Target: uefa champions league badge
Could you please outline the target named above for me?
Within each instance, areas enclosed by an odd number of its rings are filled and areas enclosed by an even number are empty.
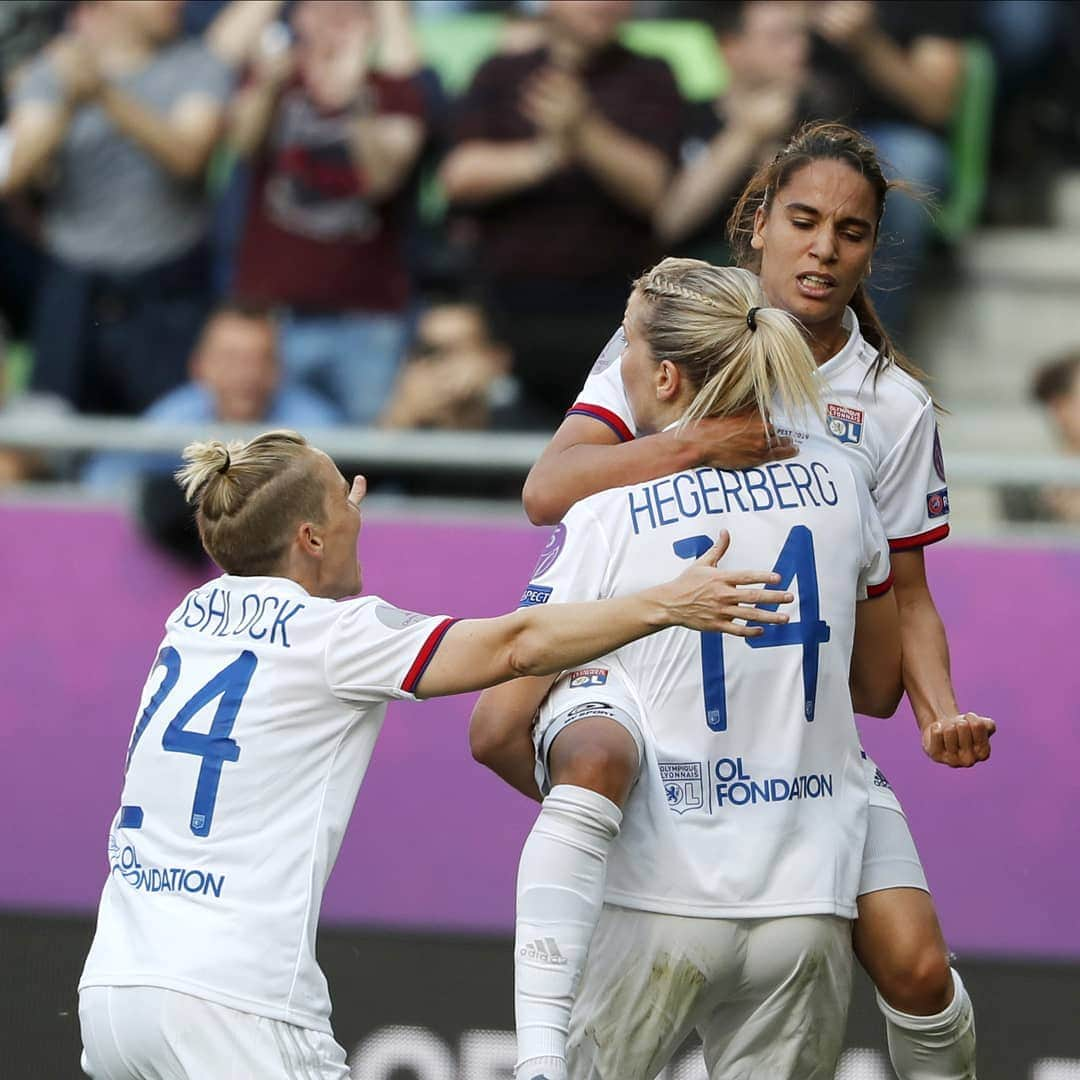
[[[608,368],[620,357],[627,347],[627,342],[621,325],[611,337],[597,358],[591,370],[591,374],[599,374]]]
[[[857,445],[861,443],[864,419],[864,412],[860,410],[836,404],[830,403],[827,406],[826,424],[828,432],[842,444]]]
[[[946,483],[946,479],[944,462],[939,430],[938,430],[936,423],[933,444],[933,464],[935,472],[942,483]]]
[[[560,523],[553,530],[540,556],[531,578],[535,579],[543,576],[554,564],[562,550],[565,542],[567,532],[565,524]]]
[[[944,516],[949,513],[949,497],[947,488],[927,494],[927,515],[930,519]]]

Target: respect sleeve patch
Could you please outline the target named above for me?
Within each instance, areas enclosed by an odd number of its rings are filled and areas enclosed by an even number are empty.
[[[547,603],[552,593],[552,587],[533,584],[529,584],[525,589],[517,607],[533,606]]]

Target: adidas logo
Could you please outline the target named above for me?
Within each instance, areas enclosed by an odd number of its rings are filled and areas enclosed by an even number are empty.
[[[567,963],[566,958],[562,955],[554,938],[547,937],[536,939],[522,946],[519,951],[519,955],[524,959],[533,961],[561,966]]]

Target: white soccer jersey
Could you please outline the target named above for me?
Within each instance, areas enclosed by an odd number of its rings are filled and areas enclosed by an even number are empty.
[[[544,725],[570,704],[609,702],[638,720],[644,736],[645,761],[609,862],[606,899],[619,905],[681,915],[750,918],[819,913],[854,917],[867,816],[868,782],[854,725],[848,682],[856,600],[888,590],[890,577],[887,541],[869,495],[839,449],[820,437],[809,437],[796,459],[743,471],[691,470],[651,482],[600,493],[575,505],[554,533],[523,596],[523,603],[587,600],[625,594],[668,580],[709,547],[722,527],[732,535],[724,566],[775,568],[796,598],[789,623],[751,640],[672,627],[624,647],[614,657],[570,674],[541,712]]]
[[[817,370],[824,385],[820,428],[852,455],[853,463],[872,492],[893,551],[925,546],[948,535],[949,500],[933,402],[923,386],[895,365],[888,365],[875,380],[872,369],[877,351],[862,338],[854,312],[847,308],[843,321],[850,334],[844,348]],[[599,356],[569,414],[590,416],[608,425],[624,442],[636,436],[636,426],[622,382],[620,358],[626,341],[619,329]],[[802,439],[804,433],[793,431],[776,410],[773,420],[782,432]]]
[[[330,1003],[325,979],[315,960],[315,933],[322,897],[390,699],[409,699],[452,619],[404,612],[371,595],[341,603],[312,596],[288,578],[223,576],[191,592],[167,620],[166,633],[145,687],[129,749],[121,803],[109,836],[110,874],[101,899],[96,935],[81,979],[81,987],[146,985],[181,991],[240,1010],[329,1032]]]

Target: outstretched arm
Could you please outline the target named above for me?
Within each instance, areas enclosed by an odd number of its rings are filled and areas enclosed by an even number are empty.
[[[892,558],[903,652],[903,683],[921,731],[924,751],[935,761],[954,767],[969,767],[990,757],[990,739],[997,727],[992,720],[973,713],[960,714],[951,680],[948,644],[944,627],[927,584],[923,549],[894,553]]]
[[[460,621],[450,629],[417,686],[417,696],[423,698],[455,694],[488,687],[522,676],[554,674],[597,657],[663,628],[677,625],[747,637],[759,636],[763,627],[746,625],[743,619],[757,623],[786,623],[788,615],[765,610],[752,605],[789,603],[793,594],[760,588],[761,583],[777,583],[779,576],[770,571],[719,570],[716,565],[731,542],[728,533],[722,532],[716,544],[688,569],[670,582],[627,596],[607,600],[525,607],[498,618]]]

